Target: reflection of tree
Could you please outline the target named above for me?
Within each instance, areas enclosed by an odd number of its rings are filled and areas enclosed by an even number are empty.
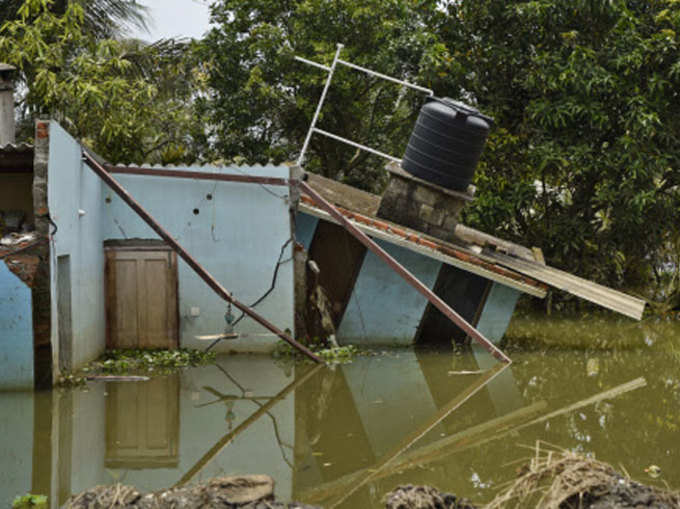
[[[260,396],[260,397],[249,395],[251,393],[242,385],[224,368],[216,363],[217,368],[241,391],[241,395],[225,394],[209,386],[205,386],[202,388],[219,398],[215,401],[195,406],[196,408],[215,404],[219,402],[224,402],[226,406],[227,412],[225,419],[229,426],[230,432],[233,427],[233,423],[236,417],[233,407],[236,400],[247,400],[253,402],[262,409],[265,405],[257,400],[262,399],[271,399],[271,398]],[[264,413],[271,419],[275,437],[281,452],[284,462],[293,470],[293,464],[286,455],[285,447],[292,451],[294,446],[284,442],[281,437],[277,421],[272,412],[268,410]]]

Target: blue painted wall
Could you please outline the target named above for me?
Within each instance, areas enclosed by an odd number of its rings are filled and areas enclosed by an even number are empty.
[[[295,231],[296,241],[302,244],[307,251],[309,250],[313,238],[319,221],[319,219],[313,216],[300,212],[295,215]]]
[[[238,299],[247,304],[254,302],[269,289],[282,247],[290,237],[290,224],[287,195],[288,187],[129,175],[116,175],[117,179],[142,206],[228,290]],[[226,304],[180,259],[179,272],[180,345],[184,347],[205,348],[208,343],[196,340],[194,336],[217,334],[224,331]],[[274,291],[255,309],[280,329],[294,329],[294,294],[292,244],[285,248]],[[105,198],[110,198],[110,203],[103,202],[103,239],[157,238],[156,234],[116,195],[102,184]],[[190,170],[287,178],[290,170],[285,166],[225,167],[186,167]],[[278,340],[271,335],[219,342],[215,351],[269,351]],[[267,330],[249,318],[244,318],[234,330],[244,334],[270,334]],[[200,316],[191,316],[191,307],[199,308]],[[238,316],[238,309],[231,310]]]
[[[516,305],[518,299],[521,294],[519,291],[501,284],[494,282],[488,296],[478,322],[477,329],[486,337],[495,344],[498,345],[503,337],[508,326]]]
[[[4,261],[0,259],[0,374],[0,390],[33,390],[33,341],[32,302],[31,289],[13,273],[9,270]],[[3,408],[2,415],[6,414]]]
[[[71,365],[75,369],[98,356],[104,351],[106,333],[104,289],[104,257],[102,245],[102,182],[82,161],[81,146],[55,122],[50,122],[49,131],[48,192],[48,204],[51,217],[58,227],[54,240],[51,261],[52,315],[52,342],[55,370],[59,365],[59,355],[57,283],[57,256],[66,255],[70,256],[72,327],[73,337]],[[85,215],[79,214],[80,209]]]
[[[365,345],[409,345],[413,343],[413,339],[428,301],[407,283],[382,260],[369,251],[364,260],[348,305],[338,330],[338,341],[343,344],[354,343]],[[376,242],[431,290],[434,285],[442,263],[406,249],[380,241]]]

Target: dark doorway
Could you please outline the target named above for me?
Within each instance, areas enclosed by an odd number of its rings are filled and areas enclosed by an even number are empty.
[[[320,269],[319,282],[326,292],[332,303],[332,310],[334,325],[338,327],[348,303],[366,252],[366,248],[342,227],[326,221],[319,221],[316,231],[309,250],[309,258],[315,261]]]
[[[487,296],[492,282],[477,275],[449,265],[443,264],[438,275],[433,291],[469,323],[475,327]],[[453,342],[459,344],[467,342],[466,334],[429,302],[420,323],[415,339],[416,346],[451,346]]]
[[[72,295],[71,280],[70,255],[57,256],[57,301],[58,323],[59,347],[59,370],[66,373],[72,369],[72,344],[73,340],[72,321]]]

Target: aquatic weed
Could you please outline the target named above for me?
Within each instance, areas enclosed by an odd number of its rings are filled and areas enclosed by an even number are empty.
[[[15,498],[12,504],[12,509],[21,509],[36,508],[40,509],[42,508],[46,509],[48,506],[48,497],[44,495],[29,494],[24,495],[15,497]]]
[[[138,349],[123,350],[119,349],[109,350],[99,359],[89,364],[83,371],[110,374],[124,374],[138,372],[155,372],[159,374],[165,374],[182,368],[209,364],[215,361],[216,356],[214,352],[207,352],[196,350],[180,348],[175,350],[153,349],[146,350]]]
[[[324,343],[318,342],[313,342],[307,346],[316,354],[328,364],[343,364],[352,362],[354,357],[363,353],[356,346],[352,345],[328,347]],[[271,355],[276,359],[306,359],[294,348],[286,342],[280,340],[276,345]]]
[[[75,373],[66,372],[61,374],[57,379],[55,386],[59,388],[71,388],[84,387],[86,384],[86,377]]]

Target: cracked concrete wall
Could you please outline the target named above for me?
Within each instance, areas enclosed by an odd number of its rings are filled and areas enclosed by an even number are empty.
[[[102,188],[100,179],[82,162],[81,145],[54,121],[49,126],[48,203],[51,220],[57,225],[51,256],[51,289],[52,293],[51,310],[52,321],[51,332],[54,367],[59,366],[59,344],[59,296],[67,295],[69,288],[58,290],[58,257],[67,256],[70,266],[70,280],[66,282],[70,288],[71,308],[71,351],[68,359],[60,359],[74,370],[98,356],[105,350],[106,329],[104,279],[104,260],[102,232]]]
[[[269,289],[282,247],[290,237],[290,220],[286,187],[241,183],[118,174],[114,176],[143,207],[201,264],[240,301],[250,305]],[[194,339],[198,335],[218,334],[224,332],[226,304],[180,259],[178,264],[180,347],[205,348],[209,343]],[[255,309],[280,329],[294,329],[294,293],[292,244],[288,244],[284,251],[274,291]],[[104,239],[158,239],[157,235],[116,195],[102,184],[105,199],[103,205]],[[288,166],[215,167],[201,166],[176,168],[183,170],[289,178]],[[247,337],[217,343],[215,351],[270,351],[277,340],[276,336],[269,335]],[[244,334],[270,334],[263,327],[246,317],[236,326],[235,331]],[[192,308],[197,308],[198,316],[192,316]],[[241,313],[234,307],[231,312],[237,316]]]

